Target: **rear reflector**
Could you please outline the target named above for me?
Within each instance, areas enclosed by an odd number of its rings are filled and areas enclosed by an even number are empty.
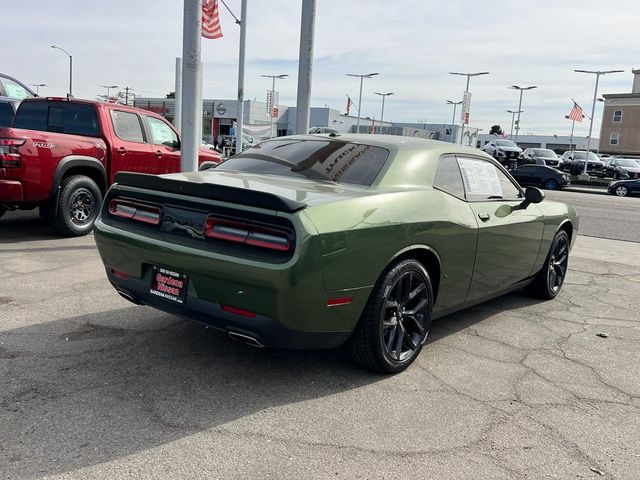
[[[330,299],[328,300],[326,305],[327,307],[331,307],[349,304],[352,303],[353,298],[351,297],[344,297],[342,298],[338,298]]]
[[[111,268],[111,273],[115,276],[123,280],[128,280],[128,275],[125,273],[115,269]]]
[[[221,307],[223,311],[237,315],[243,316],[249,318],[255,318],[257,313],[246,310],[230,306],[224,305],[221,306]]]
[[[290,250],[292,246],[290,236],[287,232],[279,229],[260,225],[212,217],[208,217],[205,228],[205,237],[213,239],[226,241],[285,252]]]
[[[109,212],[110,214],[121,218],[130,219],[143,223],[154,225],[159,225],[161,218],[161,211],[159,207],[143,204],[128,200],[112,199],[109,205]]]

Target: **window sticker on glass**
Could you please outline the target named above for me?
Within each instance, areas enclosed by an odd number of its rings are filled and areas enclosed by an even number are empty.
[[[151,134],[153,141],[153,143],[159,145],[174,146],[176,138],[174,133],[172,129],[167,125],[163,122],[157,119],[149,118],[149,126],[151,130]]]
[[[477,195],[482,195],[488,197],[502,197],[503,194],[499,178],[495,167],[491,164],[487,162],[479,160],[460,158],[459,161],[465,188],[468,194]]]

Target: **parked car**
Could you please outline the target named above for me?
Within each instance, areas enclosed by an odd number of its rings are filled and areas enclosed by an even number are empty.
[[[180,171],[180,137],[174,128],[162,117],[152,112],[122,105],[75,99],[38,97],[23,99],[15,115],[12,128],[0,127],[0,216],[7,210],[40,208],[40,214],[51,221],[60,232],[67,235],[83,235],[90,231],[98,214],[102,197],[119,171],[130,171],[160,174]],[[201,147],[198,160],[202,163],[220,163],[220,154]]]
[[[605,162],[604,169],[605,176],[609,176],[615,179],[632,179],[640,177],[640,162],[635,159],[629,158],[611,157]]]
[[[10,97],[15,98],[20,100],[25,98],[36,97],[36,93],[27,86],[18,80],[6,74],[0,73],[0,96]]]
[[[579,175],[584,171],[585,159],[587,156],[587,152],[575,150],[573,151],[567,151],[562,155],[560,168],[564,171],[568,172],[573,175]],[[587,174],[604,177],[604,164],[594,152],[589,152],[587,164]]]
[[[204,323],[250,345],[293,348],[328,348],[347,343],[356,361],[372,369],[391,373],[400,372],[415,360],[426,341],[432,319],[525,286],[532,295],[551,300],[559,293],[566,275],[569,250],[577,234],[578,217],[572,206],[544,200],[544,193],[532,186],[524,191],[497,161],[476,149],[412,137],[346,134],[333,137],[303,135],[277,138],[255,146],[212,169],[188,175],[153,176],[121,172],[107,195],[95,228],[95,240],[109,280],[120,295],[129,300]]]
[[[640,179],[634,179],[632,180],[619,180],[611,182],[608,187],[608,193],[623,197],[628,196],[632,194],[636,194],[640,193]]]
[[[520,185],[527,185],[540,186],[546,189],[553,190],[560,189],[570,184],[568,175],[552,167],[541,165],[524,165],[517,168],[512,174]]]
[[[483,150],[504,165],[515,164],[519,156],[522,154],[523,150],[510,140],[499,139],[497,140],[492,140],[483,147]]]
[[[20,102],[20,99],[10,97],[6,97],[0,96],[0,127],[6,127],[11,126],[14,116]]]
[[[540,148],[528,148],[523,151],[519,164],[523,165],[527,164],[546,165],[552,167],[558,167],[560,160],[556,153],[553,150]]]
[[[326,126],[314,126],[309,129],[308,133],[311,134],[332,134],[330,133],[338,134],[339,132],[337,129]]]

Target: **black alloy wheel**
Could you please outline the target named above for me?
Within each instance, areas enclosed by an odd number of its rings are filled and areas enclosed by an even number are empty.
[[[536,275],[533,282],[525,288],[525,292],[535,297],[549,300],[555,298],[560,292],[566,278],[568,266],[569,249],[570,243],[568,233],[564,230],[559,230],[553,238],[544,266]]]
[[[400,276],[389,291],[385,300],[382,312],[381,333],[386,355],[394,361],[401,362],[416,354],[420,345],[426,337],[425,314],[429,306],[429,296],[425,280],[411,270]]]
[[[431,324],[431,314],[433,306],[433,291],[429,275],[421,263],[410,258],[393,263],[382,274],[375,285],[366,307],[349,341],[350,351],[357,362],[376,371],[387,373],[397,373],[406,369],[418,356],[426,340]]]
[[[82,226],[86,224],[92,216],[94,211],[97,207],[95,204],[95,199],[89,190],[82,188],[75,191],[70,199],[69,210],[69,217],[72,222],[77,225]]]
[[[63,234],[69,236],[75,236],[86,235],[92,230],[94,222],[98,215],[102,201],[102,194],[95,181],[88,177],[81,175],[77,175],[66,178],[61,185],[61,191],[58,202],[56,216],[52,219],[54,227]],[[43,215],[48,213],[43,210]]]
[[[554,242],[553,251],[550,258],[547,276],[547,283],[550,290],[556,295],[559,293],[565,279],[568,265],[568,257],[569,251],[568,238],[566,234],[557,237],[557,242]]]
[[[558,189],[558,182],[554,179],[547,179],[544,184],[544,188],[550,190],[554,190]]]

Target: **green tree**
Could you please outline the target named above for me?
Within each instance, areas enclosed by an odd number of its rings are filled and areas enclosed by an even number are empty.
[[[496,124],[496,125],[491,126],[489,133],[491,135],[503,135],[504,132],[503,131],[500,126],[501,125]]]

